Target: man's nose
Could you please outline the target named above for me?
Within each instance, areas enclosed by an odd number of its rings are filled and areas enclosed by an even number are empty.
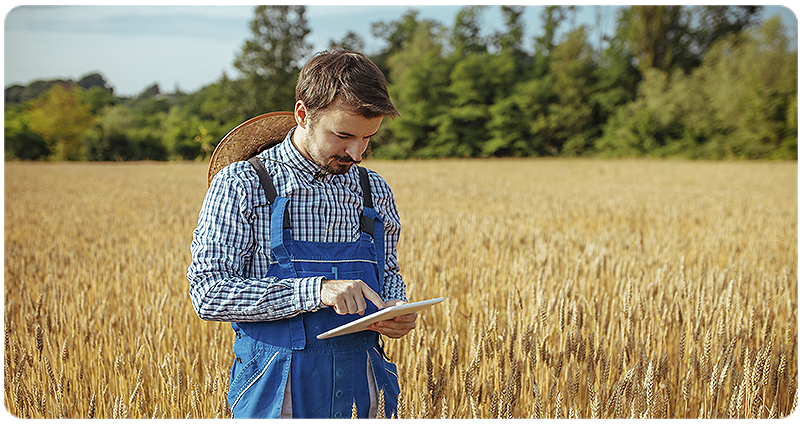
[[[359,162],[362,160],[362,155],[366,148],[368,141],[363,141],[356,139],[345,148],[345,153],[351,157],[354,161]]]

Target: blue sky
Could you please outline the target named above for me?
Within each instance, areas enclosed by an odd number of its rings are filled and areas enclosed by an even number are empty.
[[[4,22],[4,86],[29,83],[38,79],[66,78],[75,80],[91,72],[100,72],[119,95],[134,95],[157,82],[163,92],[172,92],[178,87],[185,92],[192,92],[217,80],[224,72],[233,77],[237,75],[232,63],[244,40],[249,37],[248,23],[252,16],[253,5],[232,6],[23,6],[7,9]],[[371,39],[370,27],[373,22],[396,20],[410,8],[419,9],[421,18],[434,19],[448,26],[452,25],[455,15],[465,3],[433,6],[408,4],[377,6],[357,5],[326,5],[307,3],[306,17],[312,32],[307,39],[319,50],[326,47],[330,39],[340,40],[348,30],[356,32],[367,42],[366,52],[378,50],[380,43]],[[586,24],[595,27],[599,13],[602,30],[612,32],[615,7],[583,5],[574,25]],[[541,6],[526,6],[526,42],[541,32],[539,17]],[[797,18],[787,7],[767,7],[764,18],[779,13],[796,38]],[[483,14],[487,32],[501,26],[499,6],[490,6]]]

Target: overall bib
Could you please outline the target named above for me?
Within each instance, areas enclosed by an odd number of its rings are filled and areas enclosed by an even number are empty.
[[[385,418],[395,413],[399,388],[396,366],[387,360],[379,342],[379,334],[370,330],[322,340],[317,340],[316,335],[361,317],[357,315],[339,315],[331,307],[281,320],[249,323],[237,322],[231,323],[236,335],[233,351],[236,356],[231,371],[228,400],[234,418],[280,418],[287,380],[291,391],[291,411],[295,418],[350,418],[354,402],[360,418],[369,416],[370,405],[367,371],[369,361],[378,393],[384,391]],[[270,247],[272,254],[268,275],[280,278],[323,276],[327,279],[363,280],[377,293],[381,293],[384,268],[383,221],[373,208],[366,169],[358,168],[364,195],[364,206],[361,218],[361,233],[358,241],[342,243],[293,241],[287,210],[288,198],[279,197],[261,160],[254,158],[250,162],[256,169],[270,204]],[[368,300],[365,315],[378,309]]]

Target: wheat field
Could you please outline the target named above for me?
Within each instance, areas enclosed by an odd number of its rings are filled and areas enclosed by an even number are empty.
[[[797,403],[797,163],[526,159],[381,162],[363,164],[380,172],[393,188],[404,225],[398,254],[410,301],[442,296],[447,300],[421,314],[416,329],[403,339],[387,341],[387,354],[398,365],[402,392],[396,418],[779,418],[793,414]],[[233,337],[229,324],[199,321],[191,308],[185,271],[190,259],[189,245],[206,186],[206,163],[5,163],[4,266],[4,402],[8,414],[21,418],[226,418],[230,412],[225,398]]]

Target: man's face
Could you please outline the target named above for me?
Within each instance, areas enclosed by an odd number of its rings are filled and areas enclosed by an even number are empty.
[[[314,119],[308,122],[308,132],[304,142],[304,149],[312,161],[316,163],[326,174],[343,174],[349,171],[351,165],[360,163],[371,138],[378,130],[382,121],[382,117],[368,118],[349,112],[332,104],[330,107],[318,112]]]

